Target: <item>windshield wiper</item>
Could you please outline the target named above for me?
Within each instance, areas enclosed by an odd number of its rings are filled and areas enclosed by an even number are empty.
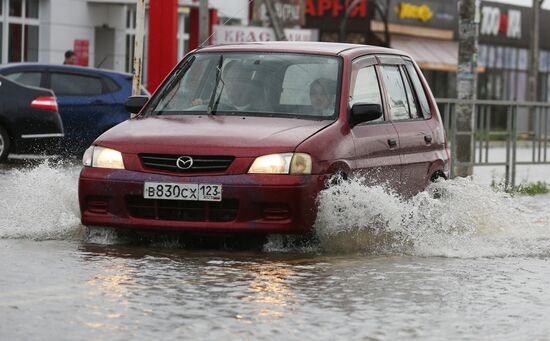
[[[218,106],[221,95],[224,85],[225,85],[223,80],[222,79],[221,71],[223,63],[223,55],[220,55],[220,58],[218,63],[216,67],[216,78],[214,87],[213,92],[210,98],[207,110],[208,115],[209,114],[215,114],[217,106]],[[222,86],[217,97],[216,95],[218,86],[221,80]]]

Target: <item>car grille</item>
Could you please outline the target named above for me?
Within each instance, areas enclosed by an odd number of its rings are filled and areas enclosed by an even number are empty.
[[[147,169],[183,173],[193,173],[216,172],[224,172],[235,158],[232,156],[190,156],[193,160],[192,168],[186,169],[182,169],[177,166],[177,159],[183,155],[148,154],[140,154],[139,156],[143,165]]]
[[[145,199],[140,196],[126,196],[126,203],[130,216],[137,218],[162,220],[183,221],[197,221],[228,222],[236,219],[239,204],[237,199],[225,199],[220,202],[190,201],[176,200],[149,199]]]

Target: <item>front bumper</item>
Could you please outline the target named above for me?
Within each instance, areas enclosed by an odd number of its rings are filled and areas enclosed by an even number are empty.
[[[317,209],[316,198],[325,183],[325,176],[321,175],[298,176],[284,175],[253,175],[249,174],[200,176],[178,176],[131,171],[84,167],[80,174],[79,185],[79,199],[83,225],[104,226],[126,229],[157,230],[225,234],[240,232],[259,233],[307,233],[314,223]],[[144,181],[159,182],[222,184],[222,202],[206,202],[148,199],[143,198]]]

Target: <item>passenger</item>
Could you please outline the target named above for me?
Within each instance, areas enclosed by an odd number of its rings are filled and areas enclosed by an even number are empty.
[[[332,80],[325,78],[320,78],[313,81],[310,85],[310,101],[312,106],[314,110],[315,115],[329,116],[333,114],[334,110],[336,93],[336,82]]]

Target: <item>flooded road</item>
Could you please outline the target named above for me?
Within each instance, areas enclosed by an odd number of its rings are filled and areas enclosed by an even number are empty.
[[[406,339],[439,340],[443,339],[548,340],[550,302],[550,196],[515,197],[463,179],[436,184],[427,191],[405,201],[377,187],[365,187],[359,182],[350,182],[323,192],[320,201],[320,212],[315,228],[320,242],[308,246],[294,245],[272,236],[261,251],[198,250],[170,241],[144,245],[127,245],[108,235],[87,238],[79,219],[76,185],[80,166],[53,167],[44,162],[28,169],[18,166],[0,167],[0,338],[7,340],[47,339],[64,340],[84,339],[139,340],[162,339],[289,339],[364,339],[383,340]]]

